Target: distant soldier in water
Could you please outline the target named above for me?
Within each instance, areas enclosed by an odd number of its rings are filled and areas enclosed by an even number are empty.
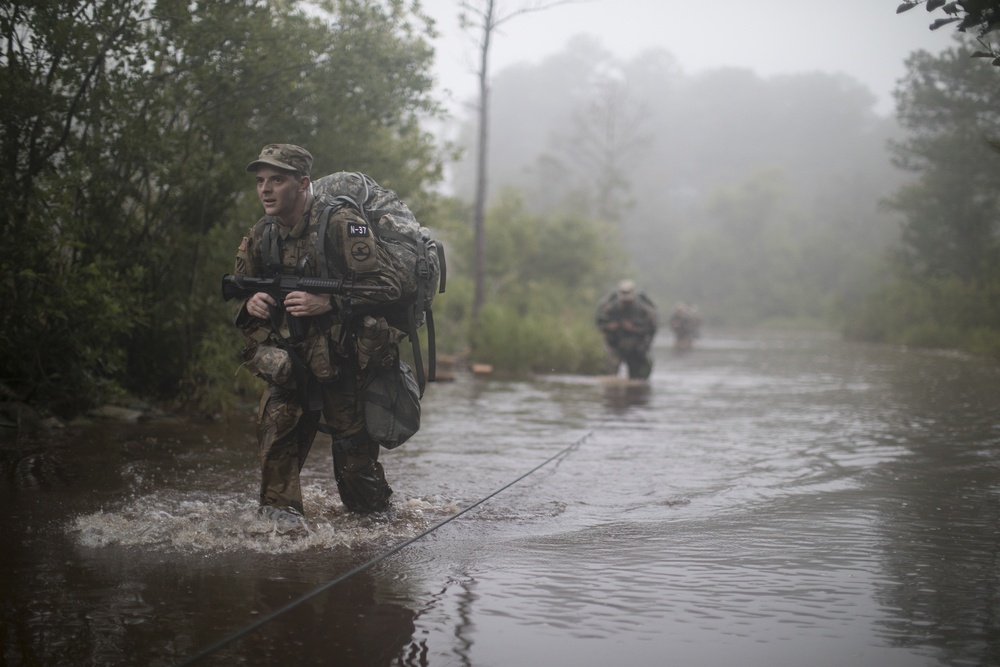
[[[682,301],[676,307],[669,320],[669,325],[675,337],[675,350],[680,352],[690,350],[694,340],[699,334],[701,319],[696,306]]]
[[[652,363],[649,353],[652,341],[657,329],[657,309],[652,300],[642,292],[637,291],[636,283],[631,280],[622,280],[616,290],[604,298],[598,305],[596,323],[604,336],[608,358],[608,372],[614,376],[623,362],[627,365],[629,379],[647,379],[651,373]]]

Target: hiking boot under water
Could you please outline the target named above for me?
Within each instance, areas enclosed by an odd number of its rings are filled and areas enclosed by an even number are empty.
[[[289,508],[282,508],[272,505],[261,506],[258,512],[261,517],[271,522],[276,532],[282,535],[292,533],[309,533],[310,531],[303,516],[293,509]]]

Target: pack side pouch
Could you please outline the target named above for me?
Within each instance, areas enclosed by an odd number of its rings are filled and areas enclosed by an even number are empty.
[[[362,387],[362,396],[367,431],[371,438],[387,449],[393,449],[404,443],[420,429],[420,403],[419,388],[411,366],[400,360],[399,363],[388,369],[371,369]]]
[[[267,345],[260,345],[256,343],[252,343],[244,348],[242,355],[245,366],[256,376],[274,385],[283,385],[288,382],[292,372],[292,361],[288,352],[280,348]]]

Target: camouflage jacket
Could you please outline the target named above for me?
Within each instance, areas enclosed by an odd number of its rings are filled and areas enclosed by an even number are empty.
[[[658,320],[656,305],[644,294],[639,292],[634,300],[628,301],[620,299],[616,291],[604,298],[597,308],[596,325],[607,335],[627,332],[632,335],[651,339],[657,330]],[[623,323],[627,323],[627,327],[622,327]]]
[[[307,338],[297,346],[306,351],[318,345],[317,337],[326,339],[335,355],[346,356],[352,353],[352,335],[371,325],[365,315],[378,316],[378,306],[399,298],[400,286],[385,249],[377,242],[373,231],[364,219],[349,207],[340,208],[328,218],[325,237],[321,240],[321,213],[334,202],[331,198],[321,196],[310,199],[302,219],[292,228],[282,225],[272,216],[263,216],[243,238],[236,255],[234,271],[237,275],[269,277],[278,272],[313,277],[342,278],[350,277],[356,284],[390,286],[389,292],[331,296],[332,312],[309,318]],[[287,322],[280,307],[274,322],[251,317],[245,309],[246,299],[234,301],[232,305],[233,322],[246,336],[249,344],[276,345],[289,337]]]

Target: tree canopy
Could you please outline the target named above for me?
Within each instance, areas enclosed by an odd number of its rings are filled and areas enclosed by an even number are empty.
[[[985,278],[990,266],[1000,260],[1000,154],[991,148],[988,138],[1000,136],[1000,77],[994,69],[969,64],[970,46],[961,45],[936,56],[923,52],[913,53],[907,61],[907,73],[896,93],[899,120],[909,133],[904,139],[891,143],[896,164],[917,176],[917,180],[909,184],[891,198],[890,205],[905,215],[902,258],[910,272],[931,276],[953,276],[964,281],[977,281]]]
[[[318,174],[340,169],[366,170],[420,207],[419,188],[440,178],[442,156],[420,122],[439,111],[432,97],[428,19],[399,2],[343,0],[308,3],[255,0],[72,0],[52,4],[18,0],[0,5],[3,50],[0,56],[0,154],[6,187],[0,188],[0,228],[8,241],[0,249],[0,340],[7,353],[0,363],[0,381],[7,396],[62,405],[67,410],[123,389],[171,395],[183,384],[215,325],[222,324],[217,278],[229,268],[241,233],[259,216],[244,167],[267,142],[294,142],[314,152]]]
[[[907,59],[907,74],[896,94],[900,121],[909,132],[891,145],[896,163],[914,177],[887,200],[887,206],[902,215],[902,235],[884,284],[870,294],[849,323],[848,332],[860,338],[916,345],[958,348],[1000,357],[1000,170],[1000,155],[990,143],[1000,132],[1000,78],[997,70],[969,59],[975,46],[965,42],[936,56],[920,50]]]

